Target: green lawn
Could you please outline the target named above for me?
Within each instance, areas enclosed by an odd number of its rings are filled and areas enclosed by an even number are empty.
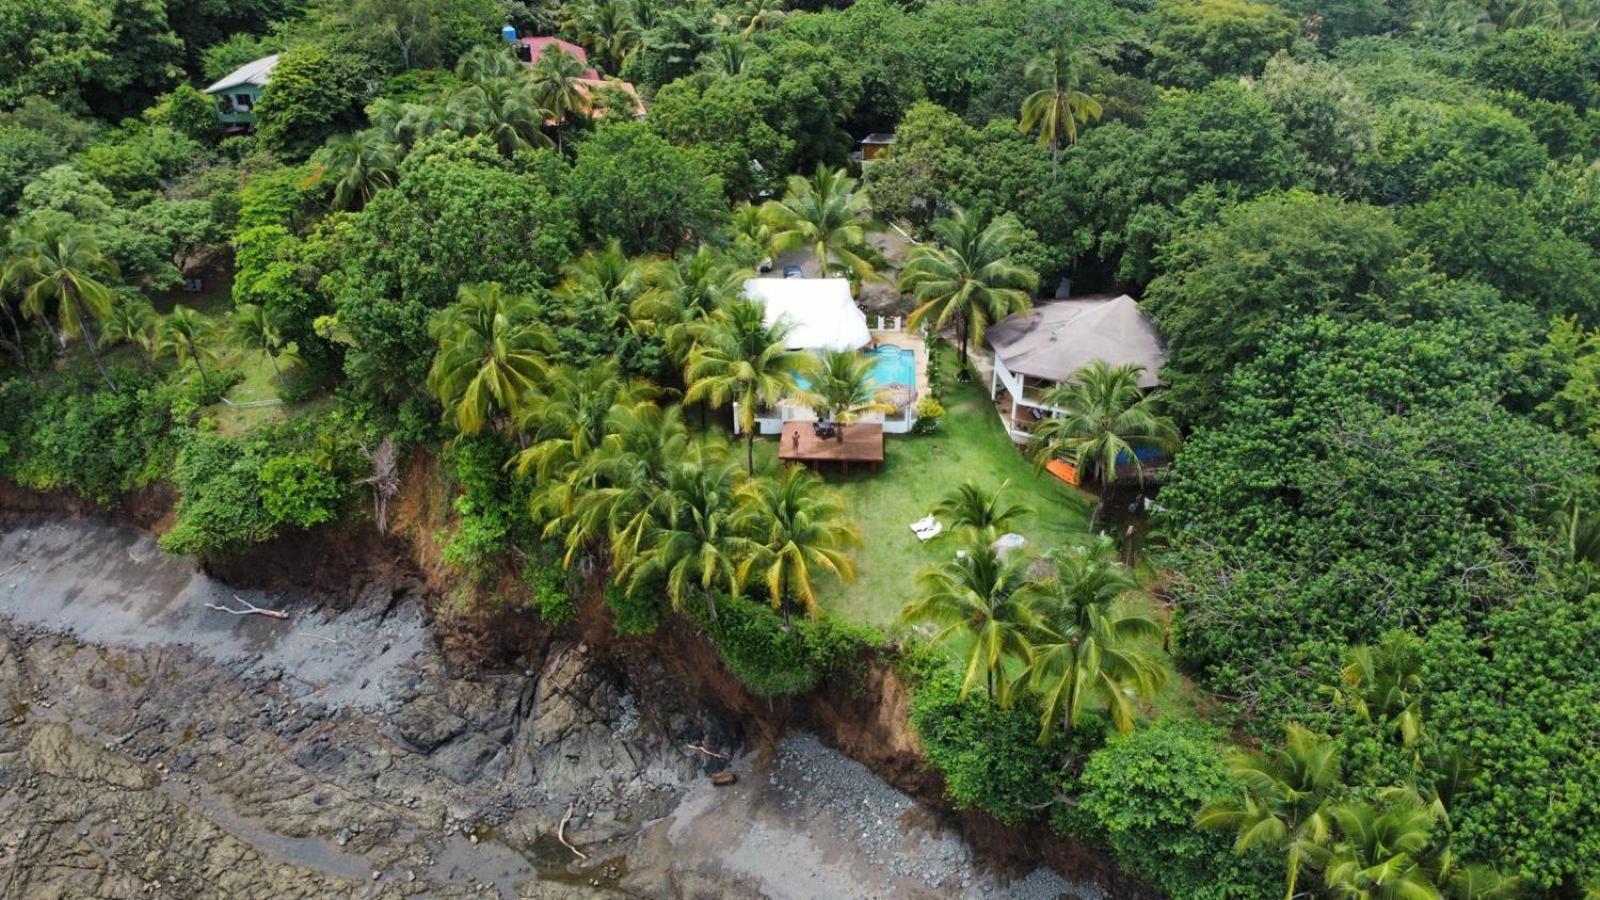
[[[863,534],[864,546],[856,553],[858,576],[851,584],[827,583],[819,592],[823,609],[854,621],[881,626],[891,626],[914,589],[915,576],[923,567],[947,558],[956,551],[955,539],[944,537],[921,544],[908,526],[930,513],[943,496],[969,477],[991,487],[1009,478],[1008,497],[1034,508],[1017,529],[1037,548],[1082,539],[1091,502],[1088,496],[1039,471],[1012,444],[983,389],[977,383],[952,385],[947,392],[948,414],[932,436],[887,435],[884,464],[877,473],[861,469],[842,476],[830,466],[823,475],[827,482],[839,488]],[[765,460],[775,456],[777,443],[769,438],[759,446]]]

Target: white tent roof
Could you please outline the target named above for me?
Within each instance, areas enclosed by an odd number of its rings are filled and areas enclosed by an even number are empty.
[[[847,280],[840,278],[755,278],[745,281],[744,293],[751,300],[762,303],[766,310],[765,320],[770,325],[785,319],[790,326],[789,343],[791,349],[850,351],[859,349],[871,341],[865,316],[855,303]]]
[[[271,73],[280,59],[276,53],[243,65],[205,89],[205,93],[215,93],[246,84],[261,86],[267,84]]]

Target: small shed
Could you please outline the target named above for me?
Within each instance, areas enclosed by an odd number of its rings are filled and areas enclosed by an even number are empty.
[[[860,159],[865,162],[877,159],[884,155],[895,142],[895,133],[873,133],[869,134],[858,142],[859,154]]]
[[[253,127],[255,123],[254,109],[278,62],[280,56],[273,54],[243,65],[206,88],[204,92],[216,98],[219,121],[224,125],[245,128]]]
[[[765,306],[765,321],[770,325],[783,321],[789,325],[789,345],[791,349],[847,351],[859,349],[870,343],[871,337],[865,316],[854,301],[848,280],[841,278],[753,278],[745,281],[744,294],[748,298]]]

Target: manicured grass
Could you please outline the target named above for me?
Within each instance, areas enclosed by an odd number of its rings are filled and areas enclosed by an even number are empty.
[[[849,584],[830,582],[820,586],[819,599],[824,610],[858,623],[894,627],[901,607],[914,595],[916,575],[925,567],[951,557],[957,549],[956,539],[944,536],[922,544],[908,527],[931,512],[940,499],[969,477],[991,488],[1009,479],[1008,498],[1033,508],[1016,529],[1037,549],[1084,539],[1091,498],[1036,469],[1010,441],[985,392],[977,383],[956,384],[946,390],[947,417],[941,422],[939,432],[931,436],[887,435],[885,461],[879,471],[855,470],[844,476],[830,467],[823,477],[843,493],[851,516],[861,528],[865,545],[856,552],[857,578]],[[759,446],[765,459],[776,455],[775,441],[768,439]]]

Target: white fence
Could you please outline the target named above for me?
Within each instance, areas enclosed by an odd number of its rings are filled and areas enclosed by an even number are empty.
[[[762,436],[776,436],[781,434],[785,423],[793,421],[817,421],[816,412],[805,405],[786,400],[776,408],[762,411],[756,418],[756,433]],[[905,434],[910,432],[916,421],[915,404],[909,404],[902,410],[893,414],[875,413],[865,414],[855,421],[862,423],[877,423],[882,425],[886,434]],[[733,406],[734,426],[736,435],[742,433],[739,405],[736,401]]]

